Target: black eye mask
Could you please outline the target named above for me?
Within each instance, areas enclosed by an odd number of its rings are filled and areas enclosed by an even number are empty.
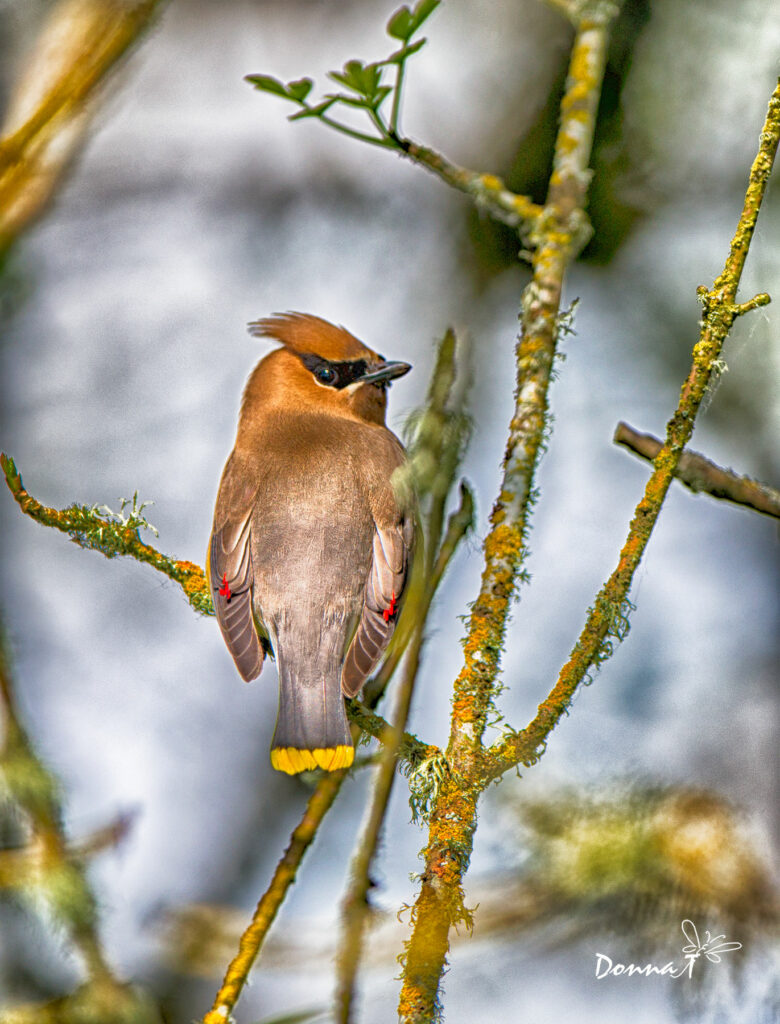
[[[340,390],[361,379],[368,371],[368,363],[362,359],[341,362],[329,361],[312,354],[301,354],[299,357],[304,366],[308,369],[320,384]]]

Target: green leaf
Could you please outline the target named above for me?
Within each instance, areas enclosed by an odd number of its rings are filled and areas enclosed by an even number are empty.
[[[387,24],[386,29],[388,35],[406,42],[413,32],[413,25],[412,16],[408,6],[403,6],[393,14]]]
[[[424,21],[426,21],[439,5],[442,0],[419,0],[411,14],[412,28],[407,39],[417,31]]]
[[[287,95],[294,100],[302,103],[306,98],[313,87],[314,83],[312,79],[308,78],[303,78],[298,80],[292,81],[287,83]]]
[[[328,77],[347,88],[372,101],[376,95],[380,84],[382,71],[379,63],[364,65],[361,61],[351,60],[344,65],[342,72],[329,72]]]
[[[352,60],[346,63],[341,72],[332,71],[328,73],[328,77],[342,85],[356,92],[363,93],[362,82],[363,62]]]
[[[376,95],[381,81],[382,69],[378,63],[373,63],[368,65],[363,69],[362,78],[364,89],[364,94],[373,99]]]
[[[289,98],[288,90],[284,83],[271,76],[258,74],[256,75],[247,75],[244,80],[253,85],[256,89]]]

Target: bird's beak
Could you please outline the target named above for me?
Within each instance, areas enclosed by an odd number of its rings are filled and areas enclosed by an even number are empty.
[[[386,383],[402,376],[409,372],[413,368],[410,364],[403,362],[384,362],[376,369],[371,372],[367,373],[359,378],[359,383]]]

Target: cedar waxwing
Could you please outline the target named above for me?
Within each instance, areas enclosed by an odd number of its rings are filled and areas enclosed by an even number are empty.
[[[414,512],[395,493],[390,477],[405,460],[400,441],[384,426],[388,385],[411,369],[407,363],[386,361],[345,330],[314,316],[292,313],[250,323],[250,334],[277,340],[282,345],[260,361],[248,379],[242,402],[235,445],[223,472],[216,503],[207,572],[216,615],[223,637],[242,677],[248,681],[260,674],[266,654],[277,657],[280,706],[270,755],[273,767],[291,774],[318,767],[333,771],[351,765],[354,753],[342,695],[355,696],[380,659],[392,635],[409,568],[414,535]]]

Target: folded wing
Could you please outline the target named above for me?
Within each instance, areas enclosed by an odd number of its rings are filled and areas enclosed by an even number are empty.
[[[251,557],[250,527],[254,496],[244,493],[235,464],[232,458],[226,467],[219,493],[214,528],[210,543],[208,563],[208,576],[216,617],[226,644],[242,677],[248,681],[258,676],[262,669],[265,656],[265,649],[257,630],[253,613],[252,591],[254,582]]]
[[[350,698],[356,695],[378,663],[387,647],[394,631],[400,604],[406,585],[414,537],[414,519],[410,513],[392,526],[385,528],[377,526],[374,534],[372,562],[364,593],[364,601],[357,629],[346,655],[342,671],[341,684],[343,693]]]

